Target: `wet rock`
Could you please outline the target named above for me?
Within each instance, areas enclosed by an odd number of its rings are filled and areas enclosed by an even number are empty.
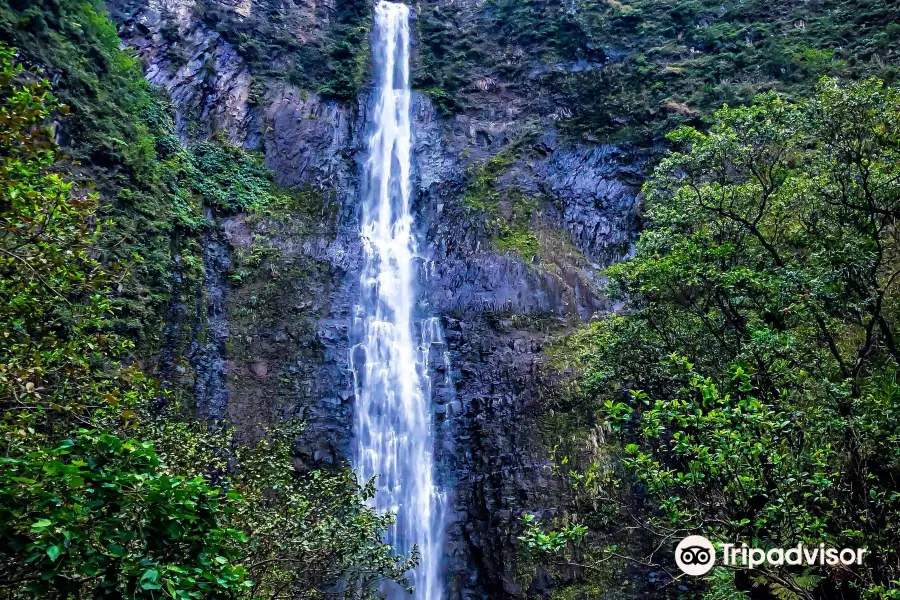
[[[250,370],[253,374],[255,376],[259,378],[265,378],[269,371],[267,364],[263,362],[255,362],[250,365]]]
[[[203,285],[197,287],[191,349],[188,356],[195,373],[194,395],[198,418],[211,423],[218,423],[226,420],[230,391],[226,383],[226,345],[229,335],[227,304],[229,289],[226,277],[231,265],[230,249],[221,230],[213,228],[204,233],[203,264],[204,274]],[[206,219],[214,219],[211,211],[207,210]],[[200,330],[204,326],[207,334],[201,337]]]
[[[315,451],[313,458],[316,462],[320,463],[329,464],[333,464],[335,459],[333,454],[330,449],[320,449]]]
[[[324,102],[316,95],[282,83],[269,93],[270,103],[266,111],[268,130],[264,143],[266,166],[273,170],[277,179],[282,185],[299,187],[314,184],[324,189],[345,185],[352,176],[353,163],[348,163],[343,154],[351,140],[351,120],[348,109],[335,102]]]
[[[413,94],[415,212],[420,257],[418,316],[439,316],[445,333],[432,374],[438,469],[451,501],[446,550],[448,600],[548,597],[555,584],[549,573],[539,573],[526,589],[516,579],[518,533],[523,512],[554,515],[567,485],[552,476],[538,430],[544,347],[572,327],[611,307],[596,269],[628,255],[638,226],[640,163],[620,147],[563,141],[554,133],[551,110],[538,112],[535,99],[513,96],[501,80],[479,82],[483,105],[449,119],[439,115],[425,95]],[[359,236],[359,177],[373,101],[365,91],[351,107],[328,101],[283,82],[259,80],[222,36],[197,21],[194,0],[110,0],[124,36],[146,62],[148,80],[168,90],[175,105],[177,129],[185,139],[205,139],[218,131],[235,144],[262,150],[279,184],[317,190],[334,199],[337,209],[327,224],[327,235],[273,219],[248,226],[244,217],[231,215],[210,230],[204,242],[204,287],[194,298],[172,303],[166,339],[191,334],[190,366],[198,415],[214,422],[229,418],[253,439],[253,424],[300,417],[308,427],[295,441],[295,469],[342,464],[352,456],[353,399],[348,332],[358,297],[362,246]],[[514,186],[540,201],[541,224],[558,233],[567,246],[561,255],[526,261],[511,252],[497,252],[483,215],[462,205],[470,170],[534,127],[522,116],[529,112],[545,116],[540,134],[496,183],[501,188]],[[231,289],[228,279],[233,249],[250,250],[261,238],[277,250],[281,276],[272,295],[254,307],[255,320],[241,320],[248,289]],[[295,34],[314,36],[324,23],[309,3],[287,3],[285,20],[300,24]],[[222,7],[252,20],[263,0],[215,0]],[[481,0],[457,0],[464,19],[473,19],[481,11]],[[164,373],[176,373],[177,353],[174,344],[161,352]],[[548,67],[569,71],[597,68],[592,62]],[[177,48],[163,32],[177,29]],[[264,92],[251,103],[253,85]]]

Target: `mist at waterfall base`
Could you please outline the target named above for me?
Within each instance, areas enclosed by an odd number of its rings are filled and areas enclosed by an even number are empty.
[[[363,181],[361,235],[364,251],[359,303],[355,308],[351,330],[352,345],[350,360],[356,395],[355,428],[356,443],[355,466],[362,481],[376,477],[375,508],[395,512],[396,521],[386,534],[384,541],[403,553],[417,545],[421,562],[410,576],[414,600],[441,600],[444,594],[441,579],[441,542],[444,518],[442,496],[434,480],[433,436],[430,377],[427,371],[431,346],[442,341],[439,320],[417,314],[416,287],[419,265],[411,204],[412,134],[410,116],[410,43],[409,10],[406,5],[381,1],[375,7],[372,48],[376,100]],[[389,598],[411,598],[400,586],[388,583],[384,591]]]

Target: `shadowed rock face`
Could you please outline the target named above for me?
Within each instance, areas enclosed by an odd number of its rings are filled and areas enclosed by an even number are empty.
[[[345,158],[345,154],[356,146],[352,138],[351,110],[334,102],[324,102],[316,95],[282,84],[274,88],[271,94],[271,103],[266,110],[267,134],[264,141],[266,161],[266,166],[273,170],[280,185],[301,187],[310,184],[338,190],[349,188],[356,173]]]
[[[231,143],[243,145],[260,134],[253,129],[252,111],[248,103],[252,78],[244,62],[232,47],[215,32],[198,26],[196,18],[197,4],[194,0],[151,0],[145,3],[127,0],[109,3],[111,14],[123,25],[121,36],[138,51],[145,64],[145,77],[152,83],[165,89],[169,94],[176,108],[175,122],[177,131],[184,137],[208,136],[214,131],[226,132]],[[191,127],[199,127],[198,131],[189,131]]]
[[[560,264],[524,263],[517,255],[496,253],[484,232],[483,216],[467,209],[461,201],[467,179],[466,168],[458,159],[460,147],[476,153],[477,139],[438,119],[426,98],[421,97],[414,108],[420,225],[427,229],[427,256],[422,278],[424,302],[442,316],[452,367],[452,394],[445,373],[435,375],[435,415],[439,436],[438,452],[445,480],[453,487],[455,513],[448,537],[455,597],[469,599],[541,596],[541,589],[524,590],[515,580],[516,538],[524,511],[551,516],[564,492],[562,483],[551,475],[535,419],[542,413],[538,394],[548,383],[542,370],[542,348],[573,323],[611,308],[592,267],[617,261],[630,250],[637,223],[637,199],[635,187],[621,181],[620,176],[636,176],[638,171],[617,148],[562,145],[550,129],[536,141],[544,155],[517,160],[497,183],[498,187],[513,186],[545,197],[545,215],[550,224],[566,234],[571,243],[583,253],[582,262]]]
[[[597,313],[612,310],[596,270],[628,254],[638,226],[640,164],[622,148],[567,142],[556,135],[552,120],[529,110],[529,98],[513,97],[495,84],[486,84],[483,108],[450,118],[440,117],[426,97],[415,94],[413,105],[415,208],[421,241],[420,313],[440,316],[451,368],[435,358],[432,380],[439,479],[452,494],[447,553],[449,598],[471,599],[541,597],[552,584],[549,579],[525,590],[515,581],[516,539],[523,511],[552,515],[561,503],[563,484],[552,476],[537,427],[541,391],[548,383],[542,367],[542,349],[562,332]],[[308,426],[296,448],[298,469],[337,463],[350,457],[354,399],[348,366],[349,317],[357,298],[362,255],[359,239],[359,181],[365,136],[371,122],[369,93],[362,93],[354,106],[341,105],[283,82],[263,79],[263,96],[251,100],[254,75],[228,41],[199,22],[191,0],[115,0],[109,3],[126,39],[146,61],[147,79],[169,91],[177,111],[179,132],[188,141],[220,133],[236,144],[260,150],[279,183],[321,193],[329,210],[315,223],[300,223],[301,218],[247,219],[242,215],[215,215],[222,229],[208,242],[205,280],[216,289],[200,298],[207,305],[196,313],[215,334],[194,366],[198,406],[208,419],[229,418],[249,440],[261,434],[255,425],[299,416]],[[527,147],[495,181],[498,190],[515,188],[538,200],[536,226],[554,245],[543,244],[540,258],[527,262],[512,252],[497,252],[485,215],[466,206],[462,198],[476,166],[537,127]],[[238,287],[230,285],[224,272],[235,255],[265,245],[276,254]],[[284,4],[285,21],[308,37],[322,35],[321,7],[296,1]],[[220,7],[253,17],[257,2],[229,2]],[[463,12],[474,16],[478,3],[462,2]]]
[[[199,335],[199,330],[193,337],[190,353],[190,362],[196,374],[194,382],[194,398],[198,417],[211,422],[220,421],[225,417],[229,400],[229,391],[225,384],[227,351],[225,346],[229,336],[227,304],[228,286],[225,280],[230,267],[229,251],[223,231],[211,230],[204,235],[203,265],[204,277],[203,285],[198,287],[198,294],[195,301],[196,311],[195,327],[205,325],[205,335]],[[207,219],[212,217],[211,211],[207,208]]]

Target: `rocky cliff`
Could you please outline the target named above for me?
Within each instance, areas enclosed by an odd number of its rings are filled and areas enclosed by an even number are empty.
[[[623,147],[575,139],[557,130],[564,115],[539,85],[504,81],[498,69],[474,69],[463,110],[448,111],[434,91],[417,93],[413,107],[418,226],[420,230],[422,313],[438,314],[444,329],[443,353],[434,354],[433,397],[441,479],[452,495],[452,515],[448,535],[448,576],[455,599],[541,597],[554,583],[547,577],[517,577],[517,534],[523,511],[551,517],[558,509],[565,485],[551,474],[538,425],[543,398],[554,383],[543,367],[542,350],[559,334],[598,313],[616,309],[605,299],[598,269],[627,255],[638,227],[641,156]],[[123,38],[143,59],[148,81],[168,91],[175,107],[177,131],[187,143],[215,136],[261,154],[281,185],[295,189],[305,202],[298,208],[265,215],[209,213],[217,227],[204,240],[202,289],[191,297],[175,297],[166,329],[170,348],[177,337],[188,348],[189,364],[168,365],[163,351],[161,373],[174,383],[192,390],[198,413],[211,420],[228,419],[248,440],[261,435],[259,425],[296,417],[308,424],[296,447],[296,468],[335,463],[347,459],[354,401],[348,366],[348,325],[357,294],[361,249],[358,234],[358,181],[371,106],[364,70],[349,98],[315,82],[318,72],[310,66],[305,77],[291,76],[314,51],[335,53],[330,39],[346,31],[340,0],[148,0],[113,0],[108,5]],[[417,5],[417,30],[433,31],[446,11],[453,10],[452,27],[465,32],[485,27],[485,9],[478,0],[423,2]],[[529,72],[594,68],[594,63],[545,65],[535,58]],[[260,60],[248,40],[289,41]],[[363,45],[349,53],[347,60],[366,64]],[[427,48],[419,46],[419,71],[427,70]]]

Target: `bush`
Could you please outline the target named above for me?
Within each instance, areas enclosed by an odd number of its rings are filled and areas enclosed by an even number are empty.
[[[896,282],[900,268],[894,224],[900,213],[900,92],[874,80],[844,85],[823,79],[814,98],[795,104],[771,93],[758,98],[754,106],[720,110],[709,133],[682,127],[670,139],[686,149],[666,157],[645,187],[649,218],[633,259],[607,270],[616,295],[630,304],[629,314],[601,320],[571,342],[580,346],[580,412],[619,432],[610,446],[648,497],[648,511],[623,505],[653,535],[677,539],[692,531],[719,542],[743,542],[766,548],[825,544],[835,547],[868,547],[867,561],[852,572],[813,568],[768,567],[702,580],[708,598],[727,597],[727,589],[764,590],[776,597],[825,598],[889,597],[899,578],[895,554],[900,540],[900,496],[894,483],[900,476],[900,404],[898,328],[900,304]],[[614,494],[600,488],[589,493],[601,508]]]
[[[60,167],[52,130],[45,124],[53,112],[66,112],[48,92],[48,82],[31,78],[13,61],[14,51],[0,46],[0,189],[4,189],[0,210],[0,366],[0,434],[6,442],[0,468],[0,589],[15,598],[251,598],[286,590],[305,595],[348,581],[347,596],[371,598],[383,577],[400,581],[416,561],[381,543],[392,516],[378,514],[366,504],[373,484],[361,488],[348,470],[299,476],[291,465],[290,446],[294,433],[271,433],[269,441],[253,449],[232,449],[229,430],[210,432],[184,415],[137,365],[128,366],[134,343],[111,330],[117,307],[111,300],[113,275],[94,253],[100,239],[95,214],[98,199],[53,170]],[[187,203],[195,193],[226,209],[254,208],[277,193],[264,168],[236,148],[209,144],[195,154],[180,146],[161,167],[165,185]],[[165,126],[166,112],[156,111],[151,118]],[[226,452],[237,458],[238,469],[231,468]],[[181,227],[188,227],[191,214],[185,210]],[[120,195],[129,201],[135,194],[123,188]]]
[[[227,525],[241,499],[233,493],[226,498],[200,478],[190,479],[164,474],[151,444],[86,430],[50,449],[39,448],[19,458],[0,458],[0,564],[4,588],[33,597],[102,597],[159,598],[163,590],[170,598],[233,598],[253,584],[245,578],[246,570],[235,561],[242,557],[245,535]]]

